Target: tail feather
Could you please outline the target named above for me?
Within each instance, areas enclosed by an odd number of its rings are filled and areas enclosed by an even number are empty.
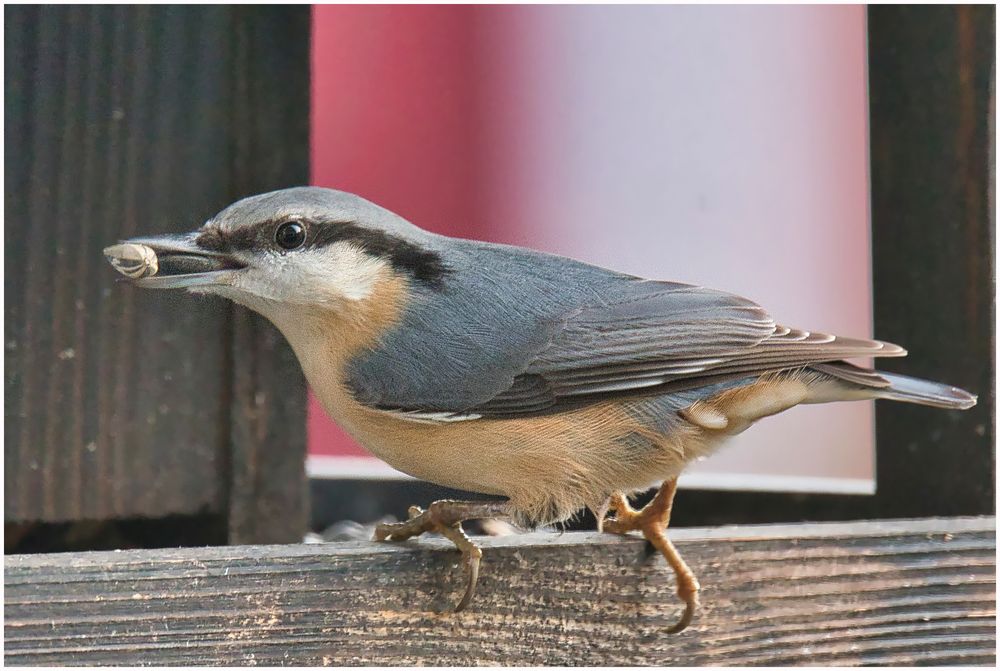
[[[889,381],[890,385],[874,393],[875,397],[913,403],[940,408],[951,409],[968,409],[976,405],[977,397],[969,392],[956,387],[930,381],[880,371],[879,375]]]
[[[845,361],[812,364],[812,369],[837,379],[841,383],[840,392],[826,390],[827,396],[817,395],[817,400],[848,400],[860,398],[878,398],[900,401],[947,409],[969,409],[977,403],[977,397],[959,388],[939,383],[882,371],[876,371],[851,364]],[[859,391],[864,395],[858,396]]]

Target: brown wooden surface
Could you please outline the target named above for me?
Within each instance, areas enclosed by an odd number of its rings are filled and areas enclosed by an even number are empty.
[[[179,293],[146,294],[116,282],[100,250],[110,242],[142,232],[181,231],[222,203],[215,187],[199,179],[171,180],[171,169],[182,157],[198,170],[220,171],[226,162],[226,139],[213,133],[210,118],[221,94],[214,92],[220,66],[207,67],[199,77],[185,71],[183,59],[166,58],[148,34],[154,17],[149,9],[5,7],[6,57],[7,88],[5,238],[5,520],[57,520],[196,511],[221,508],[219,449],[223,440],[224,379],[219,374],[224,352],[221,301],[192,301]],[[174,13],[160,21],[161,40],[174,41],[183,53],[195,49],[188,24],[196,18]],[[161,114],[179,96],[190,104],[190,114]],[[177,154],[176,136],[198,137],[183,157]]]
[[[308,490],[305,471],[306,441],[306,385],[302,371],[289,345],[275,328],[263,318],[243,308],[232,305],[232,337],[229,350],[233,362],[228,542],[233,543],[298,542],[308,528]],[[284,7],[232,7],[236,23],[233,31],[234,57],[240,64],[236,69],[234,123],[242,131],[233,138],[235,191],[243,196],[306,183],[309,140],[310,16],[307,6],[291,13]]]
[[[124,552],[9,556],[5,558],[5,663],[10,664],[567,664],[751,664],[992,664],[995,658],[995,519],[952,518],[883,522],[674,530],[672,536],[703,582],[703,605],[693,627],[676,636],[664,634],[679,612],[670,576],[661,558],[644,565],[644,541],[587,533],[548,533],[481,539],[485,554],[479,593],[467,613],[433,613],[452,604],[461,581],[455,552],[440,538],[399,545],[359,542],[322,545],[256,546]]]
[[[108,244],[134,234],[191,230],[228,203],[257,191],[304,183],[308,178],[308,8],[81,6],[5,6],[5,16],[5,482],[5,522],[45,522],[203,514],[229,520],[231,536],[244,541],[293,541],[305,532],[303,455],[306,390],[297,366],[270,326],[241,315],[234,326],[233,308],[225,301],[173,292],[142,291],[119,282],[100,251]]]

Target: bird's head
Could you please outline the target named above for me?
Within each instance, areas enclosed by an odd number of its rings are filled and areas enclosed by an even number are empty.
[[[184,234],[134,238],[105,249],[105,254],[114,267],[140,287],[161,289],[178,288],[220,295],[258,311],[278,324],[309,312],[348,312],[366,303],[380,285],[394,280],[438,285],[448,271],[439,254],[428,245],[434,237],[385,209],[350,193],[314,187],[297,187],[250,197],[230,205],[195,231]]]

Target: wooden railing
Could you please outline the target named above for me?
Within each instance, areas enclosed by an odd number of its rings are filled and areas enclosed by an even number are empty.
[[[463,583],[457,552],[444,540],[424,539],[403,544],[352,543],[231,547],[5,556],[5,663],[10,664],[403,664],[724,665],[993,664],[996,652],[995,518],[936,519],[673,530],[670,535],[701,579],[703,604],[691,628],[675,636],[664,633],[679,613],[672,576],[659,556],[647,562],[644,540],[592,533],[541,533],[480,539],[485,553],[478,594],[468,612],[447,612]]]

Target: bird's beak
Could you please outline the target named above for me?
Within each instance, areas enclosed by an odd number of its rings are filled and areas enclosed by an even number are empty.
[[[104,249],[104,255],[115,269],[140,287],[162,289],[198,287],[219,284],[228,273],[243,268],[244,264],[227,254],[202,249],[196,243],[197,233],[133,238]]]

